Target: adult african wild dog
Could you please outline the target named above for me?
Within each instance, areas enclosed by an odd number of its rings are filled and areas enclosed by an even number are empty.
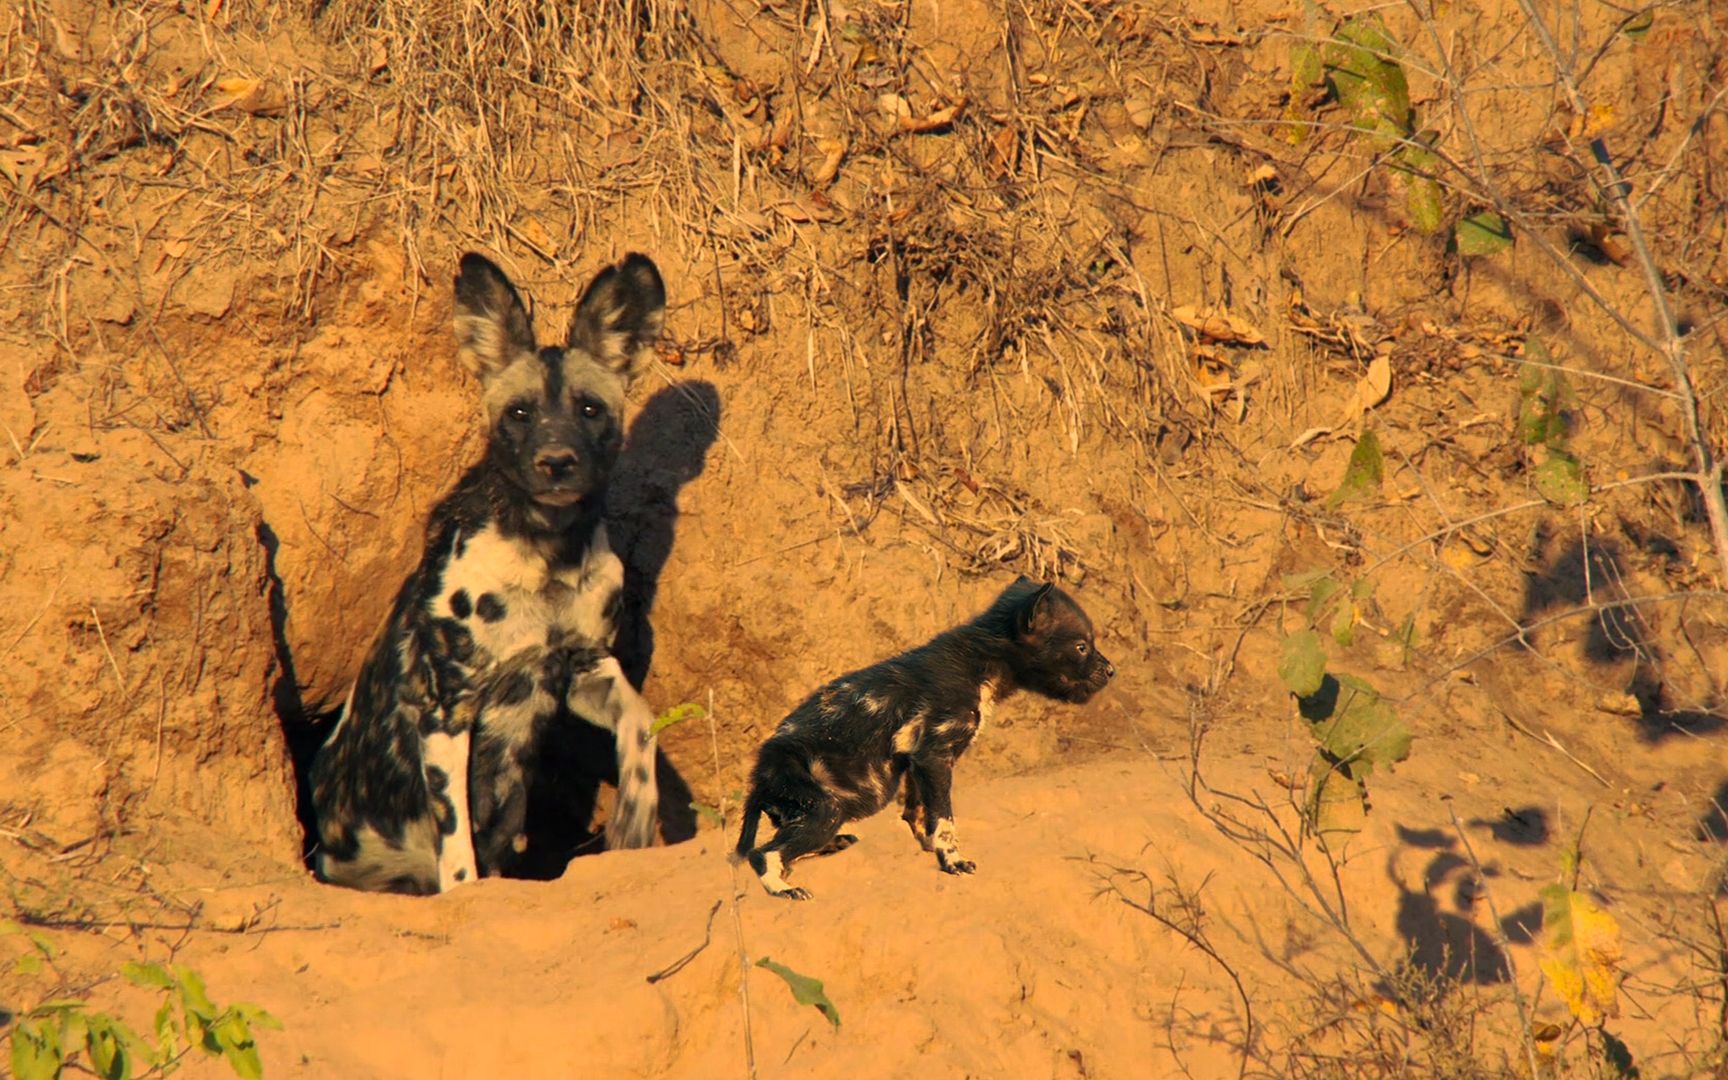
[[[459,356],[480,378],[489,430],[485,456],[431,512],[422,560],[405,581],[331,735],[312,765],[312,789],[320,842],[316,870],[325,881],[363,889],[432,894],[479,875],[509,873],[524,851],[528,787],[544,750],[573,724],[587,721],[616,733],[618,804],[605,829],[609,847],[642,847],[652,842],[658,816],[651,712],[610,654],[623,584],[623,566],[610,547],[603,521],[605,490],[622,442],[625,389],[662,324],[666,294],[651,260],[635,253],[596,276],[577,306],[563,347],[537,348],[528,313],[506,275],[481,255],[466,254],[456,279],[454,324]]]
[[[904,818],[921,847],[935,854],[941,871],[953,874],[973,874],[976,865],[959,854],[951,797],[953,768],[998,701],[1022,688],[1067,703],[1084,704],[1110,681],[1116,669],[1096,647],[1093,626],[1082,608],[1059,588],[1022,578],[1007,587],[983,613],[919,647],[829,682],[792,711],[760,748],[752,775],[734,858],[747,859],[771,895],[808,900],[810,893],[785,881],[795,859],[844,851],[857,837],[838,832],[843,824],[878,813],[905,784]],[[764,813],[777,828],[772,841],[756,847],[757,827]]]

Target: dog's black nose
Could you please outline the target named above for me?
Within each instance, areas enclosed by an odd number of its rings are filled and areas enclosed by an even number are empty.
[[[1107,662],[1104,664],[1105,672],[1107,678],[1112,678],[1116,675],[1116,670],[1113,663]]]
[[[560,447],[543,450],[535,455],[534,464],[536,469],[551,479],[556,480],[562,479],[574,470],[579,460],[574,450]]]

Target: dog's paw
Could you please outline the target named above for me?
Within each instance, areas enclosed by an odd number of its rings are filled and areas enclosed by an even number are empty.
[[[793,886],[777,892],[771,892],[770,895],[781,899],[799,901],[811,900],[814,896],[810,891],[802,887]]]
[[[951,874],[973,874],[976,870],[976,865],[974,861],[960,858],[951,858],[939,855],[939,864],[942,871]]]

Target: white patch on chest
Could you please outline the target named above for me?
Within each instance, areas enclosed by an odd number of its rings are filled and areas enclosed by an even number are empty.
[[[453,557],[445,569],[437,598],[432,603],[432,615],[460,620],[474,636],[475,644],[499,662],[527,648],[544,647],[550,630],[562,630],[570,638],[604,648],[610,647],[616,630],[607,616],[607,606],[623,585],[623,565],[611,549],[603,526],[599,528],[582,562],[555,570],[534,545],[520,538],[507,537],[491,525],[468,538],[460,556]],[[462,604],[457,603],[457,593],[465,594]]]

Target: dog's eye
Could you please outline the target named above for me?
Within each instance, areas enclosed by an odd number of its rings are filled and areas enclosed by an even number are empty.
[[[531,418],[531,412],[527,406],[520,404],[513,404],[506,409],[506,416],[511,420],[519,423],[526,422]]]
[[[580,411],[583,416],[587,418],[595,418],[601,415],[602,408],[598,403],[591,400],[584,400],[579,405]]]
[[[1083,657],[1087,656],[1091,650],[1086,640],[1075,641],[1075,648],[1078,654]]]

